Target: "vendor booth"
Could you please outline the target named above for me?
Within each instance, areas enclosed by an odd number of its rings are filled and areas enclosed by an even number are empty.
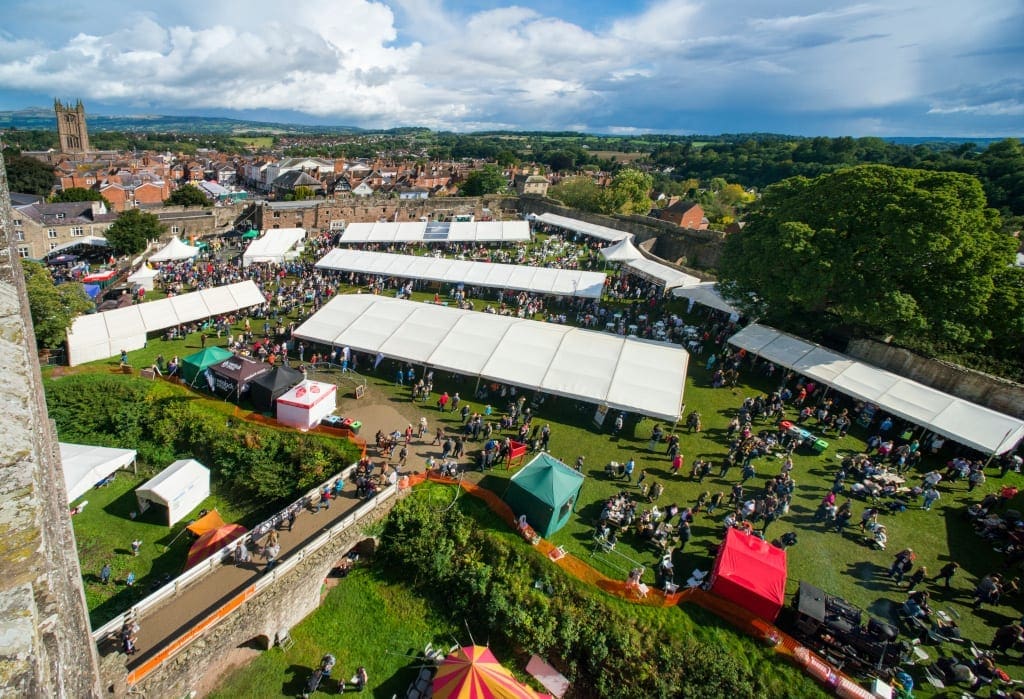
[[[269,229],[259,238],[252,241],[244,252],[242,263],[246,267],[254,263],[267,262],[282,264],[286,261],[297,257],[299,253],[297,249],[305,238],[307,232],[301,228]]]
[[[526,515],[528,524],[541,536],[548,537],[556,532],[566,524],[575,508],[584,479],[583,475],[543,451],[512,477],[503,498],[516,515]]]
[[[785,551],[757,537],[730,527],[719,550],[711,578],[710,591],[767,621],[775,620],[784,602],[787,565]]]
[[[152,505],[166,511],[167,525],[172,526],[185,517],[210,495],[210,474],[207,468],[194,459],[182,459],[173,463],[156,476],[137,488],[135,491],[141,513],[146,512]]]
[[[303,373],[286,366],[277,366],[272,371],[259,375],[250,382],[250,400],[257,411],[273,413],[275,401],[306,378]]]
[[[322,419],[334,412],[336,408],[336,386],[328,383],[306,380],[279,397],[277,401],[277,419],[280,423],[301,429],[307,430],[319,424]]]
[[[237,400],[249,390],[251,380],[259,376],[270,372],[273,366],[267,363],[239,356],[232,356],[227,359],[209,366],[207,370],[212,378],[214,392],[224,394]]]
[[[61,462],[69,503],[79,498],[96,485],[105,480],[118,470],[135,464],[137,452],[133,450],[74,444],[60,442]]]
[[[155,287],[155,279],[160,274],[159,270],[154,269],[144,265],[128,277],[128,282],[140,286],[147,291],[153,291]]]
[[[181,366],[181,375],[184,382],[190,386],[195,384],[202,373],[211,366],[234,356],[229,350],[219,347],[209,347],[182,359]]]

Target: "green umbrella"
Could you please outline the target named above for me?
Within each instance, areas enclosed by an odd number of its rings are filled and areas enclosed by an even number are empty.
[[[248,230],[250,231],[245,232],[242,236],[243,239],[254,239],[259,237],[259,231],[252,229]]]

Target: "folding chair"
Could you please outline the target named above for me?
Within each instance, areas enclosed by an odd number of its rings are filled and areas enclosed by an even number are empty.
[[[939,677],[934,674],[929,666],[922,666],[925,680],[936,689],[945,689],[945,684]]]

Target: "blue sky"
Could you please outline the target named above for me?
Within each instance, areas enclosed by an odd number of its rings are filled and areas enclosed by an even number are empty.
[[[488,129],[569,129],[603,133],[711,133],[764,131],[810,135],[1021,136],[1024,124],[1024,0],[890,0],[883,2],[808,0],[670,0],[661,2],[554,0],[500,4],[478,0],[291,0],[239,0],[157,2],[116,0],[73,6],[62,0],[7,0],[0,14],[0,110],[51,105],[54,97],[83,100],[91,114],[190,114],[375,127],[414,125],[461,131]]]

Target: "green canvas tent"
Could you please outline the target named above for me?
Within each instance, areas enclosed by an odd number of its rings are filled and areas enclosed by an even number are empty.
[[[184,358],[181,363],[181,375],[185,383],[189,385],[196,385],[198,376],[211,366],[232,357],[233,353],[226,349],[219,347],[208,347],[199,352]]]
[[[566,524],[575,508],[584,479],[583,475],[546,453],[541,452],[510,479],[509,485],[503,498],[517,516],[525,514],[530,525],[541,536],[548,537],[556,532]]]
[[[246,232],[242,234],[242,238],[248,240],[255,239],[259,237],[259,233],[256,229],[251,229]]]

